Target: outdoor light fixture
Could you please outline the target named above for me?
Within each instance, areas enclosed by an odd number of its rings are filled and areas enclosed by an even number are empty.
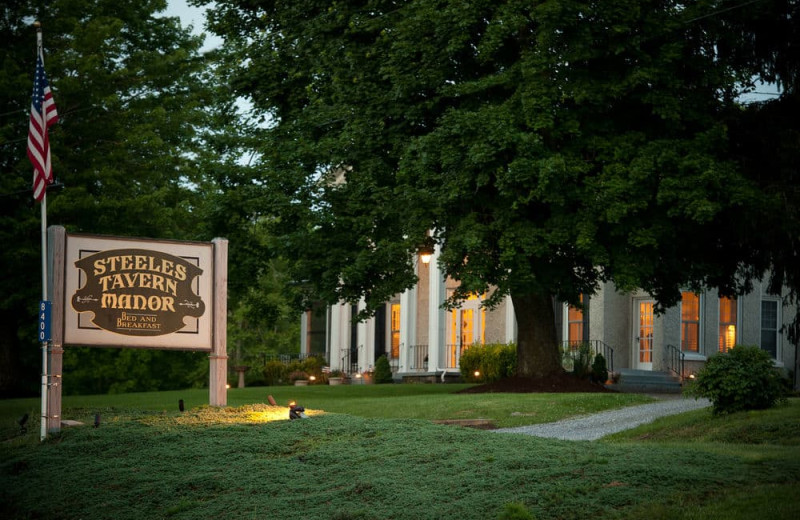
[[[429,264],[432,257],[435,251],[435,244],[431,236],[426,236],[422,244],[421,243],[417,249],[417,252],[423,264]]]
[[[312,375],[309,378],[309,380],[313,382],[314,381],[316,380],[316,377]]]
[[[481,377],[480,376],[480,372],[476,370],[474,373],[474,376],[477,378]]]
[[[184,400],[182,399],[180,399],[178,404],[180,413],[181,412],[184,412],[185,407],[184,406]]]
[[[301,419],[305,419],[308,417],[305,413],[305,408],[301,406],[297,405],[296,401],[291,401],[289,404],[289,420]]]
[[[100,423],[101,417],[99,413],[97,413],[96,415],[95,413],[94,423],[94,427],[97,428],[99,427]]]

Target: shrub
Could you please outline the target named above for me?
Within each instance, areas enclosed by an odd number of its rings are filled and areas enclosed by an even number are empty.
[[[376,360],[374,374],[374,382],[377,384],[393,383],[393,379],[390,364],[386,356],[382,355]]]
[[[481,345],[475,344],[468,347],[462,352],[459,363],[462,378],[469,382],[493,382],[505,378],[513,376],[516,370],[516,345],[512,343],[506,344],[495,344]],[[473,374],[477,371],[481,374],[477,377]]]
[[[309,356],[302,361],[300,370],[304,372],[309,376],[314,376],[318,382],[323,382],[323,373],[322,369],[326,364],[325,358],[314,356]]]
[[[608,372],[605,357],[599,352],[595,357],[591,369],[591,377],[592,381],[600,383],[605,383],[608,379]]]
[[[287,377],[286,365],[282,362],[277,360],[272,360],[267,362],[263,370],[264,379],[267,385],[272,386],[283,383]]]
[[[524,504],[518,503],[507,503],[505,506],[503,511],[498,518],[500,520],[534,520],[534,517],[530,511],[526,508]]]
[[[581,343],[575,351],[571,352],[573,359],[573,374],[577,377],[583,379],[589,377],[591,373],[590,368],[592,361],[592,356],[591,345],[588,343]]]
[[[785,400],[781,378],[769,354],[757,346],[747,346],[737,345],[727,353],[717,354],[709,358],[705,365],[698,373],[694,382],[687,387],[686,394],[698,397],[705,397],[711,400],[713,407],[712,411],[716,415],[754,409],[764,409],[772,407],[779,401]]]
[[[288,377],[289,381],[293,384],[295,381],[302,380],[308,380],[309,376],[308,374],[302,371],[294,371],[290,373],[289,373]]]

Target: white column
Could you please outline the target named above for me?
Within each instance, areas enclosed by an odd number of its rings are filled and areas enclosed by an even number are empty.
[[[411,357],[412,353],[410,347],[416,344],[416,300],[417,294],[416,287],[403,292],[400,296],[400,363],[399,372],[405,372],[411,364]]]
[[[357,342],[359,354],[359,369],[361,372],[368,370],[372,363],[368,360],[372,357],[368,350],[367,346],[368,338],[368,329],[367,325],[370,320],[365,321],[360,321],[355,325],[357,328]],[[365,304],[363,300],[361,300],[358,305],[358,311],[365,309]]]
[[[331,368],[342,370],[346,369],[342,365],[342,306],[337,303],[330,306],[331,324],[331,330],[330,334],[331,342],[330,348],[331,352]]]
[[[510,295],[506,295],[505,300],[505,343],[516,343],[517,339],[517,326],[512,299]]]
[[[437,243],[434,253],[428,266],[430,271],[429,288],[429,336],[428,367],[429,371],[434,371],[441,365],[440,360],[444,349],[445,327],[445,317],[444,310],[440,307],[445,298],[445,281],[437,262],[440,251],[440,249]]]

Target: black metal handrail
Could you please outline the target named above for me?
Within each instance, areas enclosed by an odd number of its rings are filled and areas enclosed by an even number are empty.
[[[574,341],[566,341],[562,342],[563,354],[574,361],[580,353],[580,347],[587,344],[592,354],[592,358],[598,354],[602,354],[606,361],[607,371],[614,372],[614,348],[600,340],[576,340]]]
[[[679,378],[683,379],[685,360],[685,353],[673,345],[670,344],[666,345],[667,369],[677,374]]]
[[[420,372],[428,372],[428,362],[429,346],[426,344],[421,344],[419,345],[412,345],[409,347],[411,355],[409,371]]]

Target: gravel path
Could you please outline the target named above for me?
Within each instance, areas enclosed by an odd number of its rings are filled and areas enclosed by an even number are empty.
[[[632,406],[576,418],[562,420],[558,422],[492,430],[499,433],[512,433],[567,440],[597,440],[607,435],[628,429],[651,422],[657,418],[702,408],[708,407],[712,404],[706,399],[669,398],[654,403]]]

